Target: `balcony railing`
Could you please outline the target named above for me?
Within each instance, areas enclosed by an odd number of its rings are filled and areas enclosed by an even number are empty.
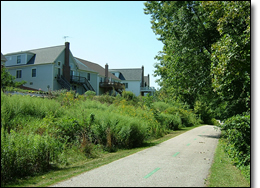
[[[100,87],[105,88],[110,88],[113,89],[111,88],[120,89],[124,89],[124,84],[123,84],[119,82],[100,82],[99,85]]]
[[[150,87],[146,86],[148,87],[141,87],[141,92],[155,92],[156,91],[155,87]]]
[[[96,91],[94,89],[89,82],[85,77],[76,76],[72,75],[74,76],[71,76],[71,82],[77,83],[81,83],[86,90]]]

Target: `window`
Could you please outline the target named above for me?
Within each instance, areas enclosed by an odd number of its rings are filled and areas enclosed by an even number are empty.
[[[128,88],[128,83],[123,83],[125,86],[125,88]]]
[[[17,70],[16,74],[16,78],[21,78],[22,76],[22,70]]]
[[[32,77],[36,77],[36,69],[32,69]]]
[[[58,70],[58,77],[60,77],[60,72],[61,72],[59,67]]]
[[[20,64],[21,62],[21,55],[18,55],[17,58],[17,64]]]
[[[60,66],[60,62],[58,62],[58,66]]]
[[[88,76],[88,81],[90,81],[90,73],[88,73],[87,78]]]

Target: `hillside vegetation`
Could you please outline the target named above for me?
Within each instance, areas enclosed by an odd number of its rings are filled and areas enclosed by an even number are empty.
[[[99,157],[100,152],[113,152],[119,149],[138,147],[145,141],[161,137],[170,132],[181,128],[201,124],[200,116],[196,114],[185,105],[180,103],[166,103],[161,101],[157,101],[155,97],[150,96],[140,97],[136,97],[132,92],[124,92],[122,96],[118,95],[115,97],[107,95],[97,96],[90,92],[87,92],[83,95],[79,95],[72,91],[61,90],[52,93],[54,99],[46,98],[6,94],[1,91],[1,180],[2,184],[12,181],[16,179],[46,171],[53,166],[65,166],[84,158],[92,158]],[[78,158],[71,159],[70,153],[78,154]]]

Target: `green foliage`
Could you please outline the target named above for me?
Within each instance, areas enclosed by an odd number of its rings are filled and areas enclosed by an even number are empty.
[[[210,18],[217,20],[218,24],[217,29],[221,36],[220,40],[212,45],[213,50],[211,56],[212,61],[211,66],[212,84],[216,93],[224,100],[229,102],[229,106],[232,106],[229,116],[230,117],[248,110],[250,99],[250,77],[251,67],[250,50],[251,46],[250,41],[250,1],[224,1],[222,2],[204,2],[203,5],[210,13]]]
[[[241,167],[246,174],[249,175],[250,169],[250,157],[251,135],[251,130],[250,115],[249,113],[245,113],[242,115],[237,115],[227,119],[221,127],[224,133],[224,137],[227,139],[227,143],[226,150],[229,155],[232,159],[235,164],[239,167]]]
[[[11,181],[18,177],[22,177],[42,172],[49,169],[52,163],[58,166],[66,166],[78,160],[71,159],[71,153],[79,156],[75,158],[93,158],[98,157],[100,152],[113,152],[120,148],[132,148],[140,146],[146,140],[154,138],[158,138],[166,134],[170,131],[179,129],[182,126],[190,126],[197,123],[191,118],[195,117],[193,112],[188,110],[187,106],[177,102],[169,104],[162,102],[155,102],[154,96],[143,96],[135,97],[130,93],[126,93],[123,97],[119,96],[113,97],[108,95],[98,96],[94,96],[92,99],[84,95],[78,95],[73,91],[60,90],[56,92],[55,97],[51,99],[17,95],[7,95],[1,92],[1,150],[3,154],[1,157],[1,178],[4,183]],[[23,157],[22,153],[27,153]],[[14,169],[18,169],[16,173]]]
[[[163,42],[164,46],[162,51],[154,58],[160,62],[155,64],[155,75],[160,75],[159,84],[167,94],[169,98],[176,98],[188,103],[192,108],[198,94],[205,94],[205,91],[210,92],[211,88],[210,65],[211,44],[215,42],[219,37],[218,31],[214,28],[217,26],[217,22],[208,18],[209,13],[204,11],[199,1],[167,1],[163,2],[155,1],[150,1],[145,3],[145,7],[144,12],[151,15],[151,22],[154,33],[160,35],[159,40]]]
[[[60,143],[56,142],[56,140],[48,135],[41,136],[37,134],[28,134],[28,135],[11,130],[10,135],[1,127],[1,182],[4,183],[8,181],[13,180],[17,177],[21,177],[33,175],[39,172],[46,171],[50,167],[50,163],[56,160],[59,153],[60,153],[62,148]]]
[[[164,113],[160,113],[157,118],[158,121],[168,129],[171,130],[177,130],[182,127],[182,122],[181,117],[177,114],[173,115],[173,114]]]
[[[153,105],[153,109],[160,111],[158,112],[163,112],[164,111],[171,106],[170,104],[163,102],[159,101],[161,102],[154,102]]]
[[[7,95],[2,92],[1,93],[1,127],[3,127],[9,131],[11,130],[9,129],[14,129],[20,124],[19,121],[24,118],[28,117],[43,118],[51,114],[57,117],[61,116],[63,112],[61,108],[59,103],[55,101],[51,101],[47,99],[30,97],[31,96],[11,95]]]
[[[193,109],[196,101],[200,100],[201,96],[204,98],[204,102],[213,109],[218,111],[219,116],[225,116],[225,118],[244,112],[250,109],[250,13],[250,1],[245,1],[149,1],[144,3],[144,13],[151,15],[151,22],[154,33],[159,35],[158,39],[165,45],[155,58],[159,61],[155,65],[155,75],[161,76],[158,82],[161,87],[159,98],[163,97],[165,101],[172,99],[186,103]],[[219,108],[223,107],[225,104],[227,109],[222,112]]]
[[[105,93],[107,94],[103,94],[99,96],[94,96],[93,99],[102,103],[105,103],[112,104],[115,98],[114,96],[110,96],[109,93]]]
[[[185,105],[183,106],[179,103],[176,102],[172,104],[170,104],[163,102],[154,102],[152,106],[153,111],[155,115],[156,120],[161,124],[167,126],[168,129],[172,130],[176,130],[182,127],[189,127],[191,126],[200,124],[201,122],[200,118],[197,117],[195,113],[188,109]]]
[[[122,93],[122,97],[127,100],[129,101],[130,100],[134,100],[136,97],[133,92],[129,91],[125,91],[125,89]]]
[[[17,82],[13,80],[16,80],[14,79],[16,78],[9,73],[5,66],[6,65],[1,65],[1,89],[5,89],[7,87],[17,87],[26,83],[26,81]]]
[[[212,121],[212,120],[214,116],[213,117],[213,112],[209,106],[206,102],[204,102],[197,100],[195,103],[194,107],[194,111],[198,116],[199,114],[200,119],[204,122],[203,123],[212,125],[215,123],[213,122]]]
[[[146,96],[143,96],[139,95],[139,100],[138,98],[140,106],[146,106],[150,108],[151,108],[153,104],[156,100],[154,96],[150,96],[149,92]]]

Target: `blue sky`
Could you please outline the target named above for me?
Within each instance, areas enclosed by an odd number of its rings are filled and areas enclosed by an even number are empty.
[[[70,36],[65,40],[70,42],[70,49],[74,56],[97,63],[104,67],[107,62],[110,69],[117,68],[140,68],[144,65],[145,75],[150,74],[150,85],[158,89],[159,85],[155,81],[159,77],[153,77],[155,60],[154,57],[162,50],[163,44],[156,39],[159,37],[154,34],[151,28],[150,15],[145,15],[143,10],[145,1],[55,1],[1,1],[1,51],[3,54],[53,46],[63,45],[65,41],[64,36]]]

